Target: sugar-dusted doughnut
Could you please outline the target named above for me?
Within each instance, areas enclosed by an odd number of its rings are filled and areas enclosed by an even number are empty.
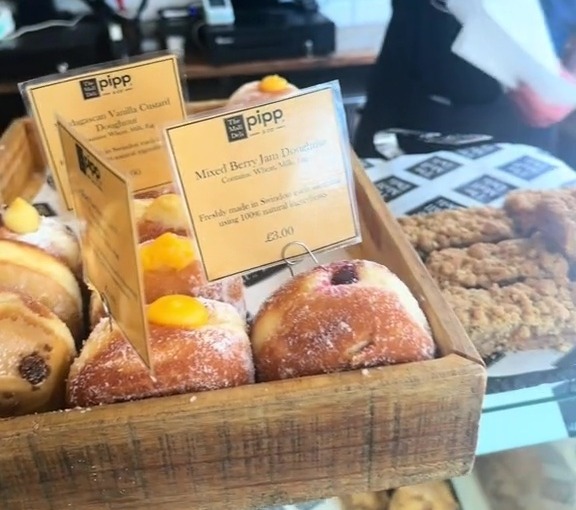
[[[376,366],[424,360],[434,357],[435,347],[426,318],[417,301],[403,282],[387,268],[374,262],[362,260],[351,260],[322,265],[294,277],[269,297],[259,310],[252,325],[251,336],[258,379],[264,381]]]
[[[167,193],[151,199],[135,199],[135,212],[139,241],[144,242],[154,239],[165,233],[169,232],[183,236],[188,236],[188,222],[186,218],[183,199],[179,195],[172,193]]]
[[[77,238],[73,231],[59,219],[41,216],[33,206],[21,198],[16,198],[3,213],[0,218],[0,239],[10,239],[37,246],[65,263],[79,279],[82,275],[82,262],[79,243]]]
[[[57,315],[69,328],[74,338],[78,340],[83,333],[83,311],[81,291],[78,281],[68,266],[39,247],[14,240],[0,239],[0,291],[16,292],[41,303]]]
[[[278,75],[268,75],[260,80],[248,82],[239,87],[229,98],[227,106],[247,106],[261,102],[271,101],[298,91],[297,87]]]
[[[74,342],[69,330],[61,320],[47,308],[34,300],[14,293],[0,292],[0,418],[58,409],[64,406],[65,382],[72,360],[76,354]]]
[[[146,301],[150,303],[165,295],[180,294],[201,297],[231,304],[243,315],[247,312],[244,297],[244,285],[241,277],[232,277],[208,284],[203,275],[201,262],[195,257],[193,243],[189,238],[176,235],[172,233],[166,233],[157,238],[140,245],[140,253],[142,264]]]
[[[154,377],[116,326],[103,319],[95,328],[84,345],[81,354],[74,362],[69,375],[67,394],[69,405],[81,407],[184,393],[197,392],[254,383],[254,371],[251,349],[244,319],[230,304],[186,296],[166,296],[147,306],[147,311],[150,327],[149,347],[154,371]]]
[[[232,277],[208,284],[204,278],[200,261],[195,258],[192,240],[188,238],[168,232],[153,240],[140,244],[140,253],[142,266],[145,298],[146,303],[150,303],[164,296],[178,294],[204,298],[228,303],[234,306],[242,316],[246,316],[246,307],[243,281],[241,277]],[[92,329],[105,314],[102,302],[98,294],[93,292],[90,299],[89,312],[90,322]]]

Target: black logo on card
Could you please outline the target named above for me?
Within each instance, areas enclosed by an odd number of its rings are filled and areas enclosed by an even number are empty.
[[[456,191],[475,200],[484,204],[487,204],[503,196],[516,188],[516,187],[487,175],[484,175],[468,183],[456,188]]]
[[[407,171],[424,178],[431,180],[435,179],[462,166],[461,164],[445,158],[434,156],[406,169]]]
[[[110,74],[103,77],[80,80],[80,86],[84,100],[86,100],[112,94],[116,94],[126,90],[132,89],[132,78],[130,74]]]
[[[98,167],[90,158],[81,146],[75,143],[78,163],[81,172],[85,174],[97,187],[101,187],[101,175],[100,171]]]
[[[556,166],[549,163],[530,156],[524,156],[499,167],[499,169],[507,173],[528,181],[532,180],[556,168]]]
[[[458,154],[472,160],[476,160],[490,155],[501,150],[502,149],[498,145],[490,144],[482,145],[460,149],[454,152]]]
[[[48,217],[56,216],[56,212],[52,209],[50,205],[46,203],[36,203],[32,205],[36,208],[36,209],[40,215]]]
[[[455,209],[464,207],[465,206],[442,196],[439,196],[423,204],[416,208],[411,210],[406,213],[407,215],[428,214],[444,210]]]
[[[248,137],[248,133],[246,127],[243,115],[237,115],[223,119],[224,122],[229,142],[245,139]]]
[[[417,185],[394,176],[390,176],[374,183],[378,189],[384,201],[388,202],[395,199],[416,188]]]
[[[100,97],[100,93],[98,88],[98,84],[96,79],[86,79],[80,81],[80,85],[83,97],[86,100],[98,97]]]
[[[258,109],[254,114],[248,115],[240,114],[224,118],[224,123],[229,142],[245,139],[253,135],[267,133],[284,126],[284,112],[280,107],[272,110],[262,110]]]

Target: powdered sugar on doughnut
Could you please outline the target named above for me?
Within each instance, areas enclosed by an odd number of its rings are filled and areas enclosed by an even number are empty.
[[[75,362],[70,373],[69,400],[72,405],[90,405],[181,393],[203,391],[246,384],[254,382],[254,369],[249,339],[245,331],[246,325],[235,309],[229,304],[200,299],[209,311],[209,322],[202,327],[191,329],[150,325],[150,345],[151,359],[154,369],[154,378],[116,326],[110,332],[108,320],[104,319],[99,322],[86,343],[79,358]]]
[[[317,267],[290,280],[264,303],[255,319],[252,331],[252,339],[258,376],[263,380],[324,373],[357,368],[430,359],[434,353],[434,345],[426,319],[417,302],[403,283],[385,267],[369,261],[345,261]]]

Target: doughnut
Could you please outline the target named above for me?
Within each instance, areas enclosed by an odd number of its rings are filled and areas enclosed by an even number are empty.
[[[268,75],[258,81],[253,81],[246,83],[238,88],[230,97],[226,106],[240,106],[269,101],[271,101],[298,91],[297,87],[278,75]]]
[[[431,359],[436,351],[426,318],[417,301],[403,282],[387,268],[374,262],[362,260],[350,260],[322,265],[294,277],[272,294],[261,306],[252,325],[251,334],[257,377],[260,381],[266,381]]]
[[[254,383],[254,370],[250,342],[247,334],[245,321],[231,305],[201,298],[174,295],[164,297],[147,306],[150,356],[154,371],[153,377],[115,324],[111,324],[105,319],[100,321],[85,343],[79,357],[73,362],[68,380],[67,397],[69,405],[82,407],[185,393],[198,392]]]
[[[75,339],[79,340],[83,332],[83,305],[80,287],[76,278],[67,265],[45,251],[33,245],[14,240],[0,239],[0,291],[15,292],[26,296],[44,305],[54,313],[67,325]]]
[[[45,306],[27,297],[7,292],[0,292],[0,417],[14,416],[58,409],[64,405],[65,381],[72,361],[76,354],[74,342],[69,330],[61,320]]]
[[[134,195],[134,198],[139,199],[153,199],[165,194],[170,193],[174,193],[176,188],[173,184],[169,184],[164,186],[150,190],[136,192]]]
[[[10,239],[37,246],[60,260],[68,266],[78,279],[82,278],[82,262],[79,243],[73,231],[66,225],[58,219],[41,216],[33,206],[21,198],[16,198],[3,213],[0,219],[0,239]]]
[[[246,315],[246,307],[244,297],[244,285],[241,277],[233,277],[207,284],[203,275],[201,262],[195,257],[193,244],[191,239],[166,232],[156,239],[140,245],[140,254],[142,265],[146,302],[149,303],[163,296],[173,294],[182,294],[225,302],[233,305],[241,315]]]
[[[135,212],[139,241],[142,242],[148,241],[156,238],[162,234],[169,232],[184,236],[188,236],[188,222],[185,213],[184,204],[182,198],[178,195],[172,193],[168,193],[152,199],[135,199]]]
[[[460,506],[455,499],[447,482],[430,482],[412,486],[402,487],[395,490],[391,498],[389,505],[389,510],[459,510]]]

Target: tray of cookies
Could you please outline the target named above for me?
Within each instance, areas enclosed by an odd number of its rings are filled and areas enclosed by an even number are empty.
[[[355,157],[354,182],[363,241],[356,246],[321,254],[297,265],[293,276],[287,267],[274,268],[263,281],[251,274],[206,285],[184,234],[182,204],[170,189],[133,198],[155,369],[152,377],[108,315],[105,304],[78,278],[78,244],[69,227],[69,217],[59,212],[54,189],[47,182],[38,194],[26,190],[27,178],[15,183],[16,174],[43,175],[45,167],[30,119],[19,119],[4,134],[4,144],[18,131],[28,137],[24,153],[10,168],[11,198],[2,214],[0,261],[0,353],[0,440],[0,503],[6,508],[192,508],[258,508],[267,505],[390,488],[461,475],[472,468],[486,380],[485,366],[471,341]],[[190,113],[204,112],[218,103],[190,105]],[[54,217],[42,216],[39,212],[54,211]]]
[[[561,161],[532,147],[498,144],[449,153],[445,151],[421,156],[404,156],[390,163],[375,160],[367,162],[368,172],[399,221],[401,227],[488,366],[487,393],[499,393],[544,385],[553,385],[576,377],[574,358],[576,315],[574,285],[574,171]]]

